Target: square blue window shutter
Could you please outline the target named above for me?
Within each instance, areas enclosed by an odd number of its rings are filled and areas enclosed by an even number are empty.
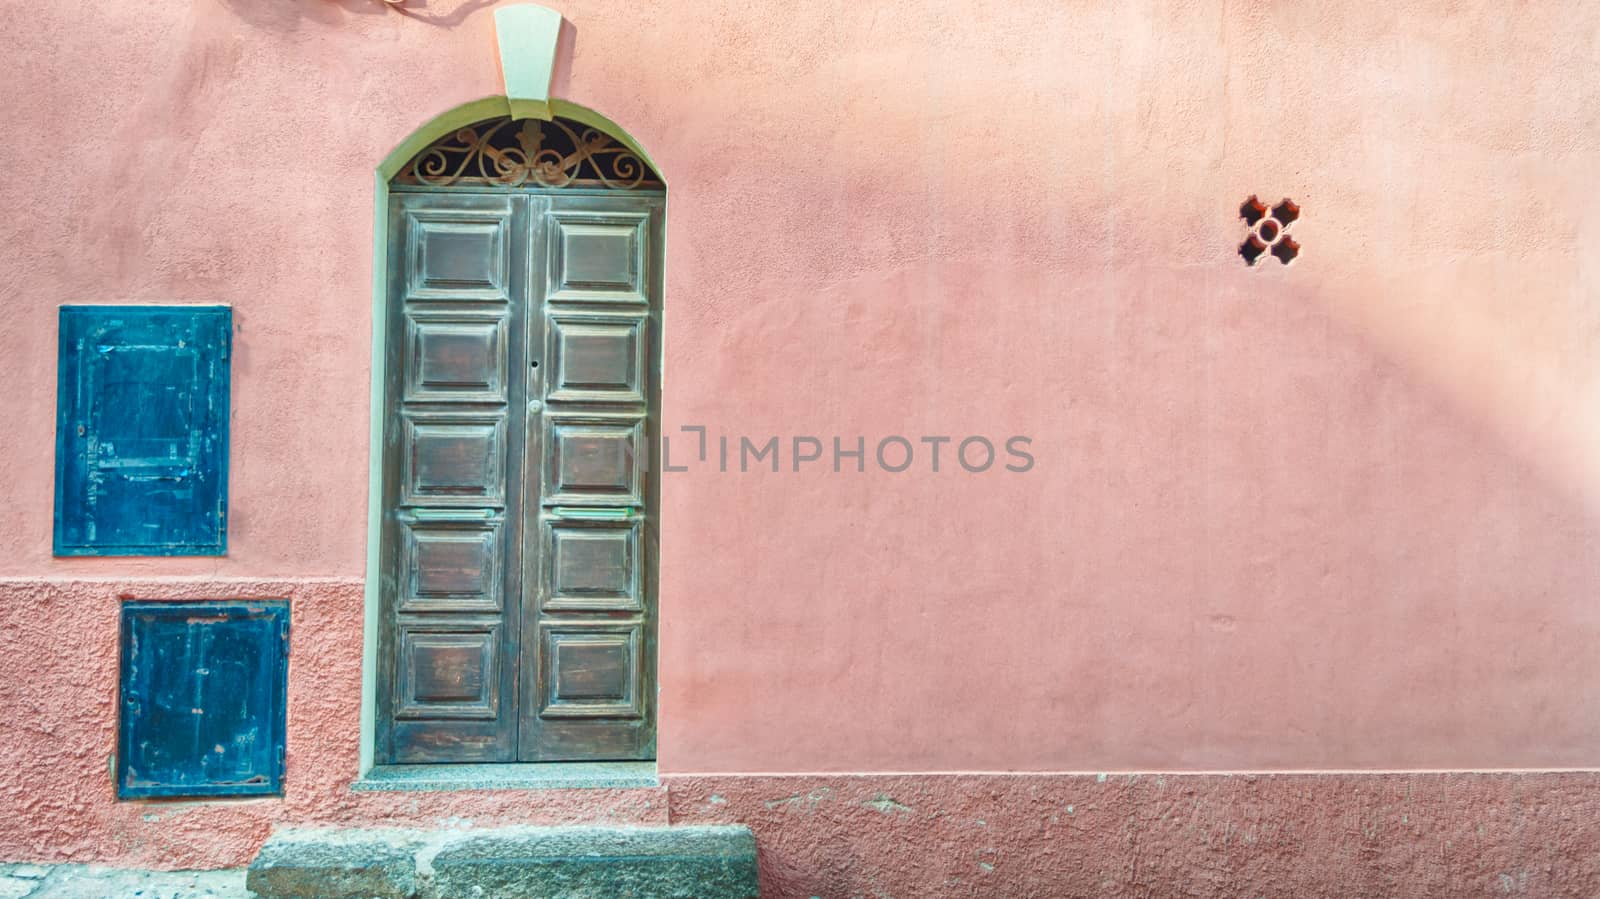
[[[123,605],[121,648],[121,706],[118,741],[117,789],[120,798],[281,794],[284,762],[289,605],[284,599],[203,602],[131,602]]]
[[[54,546],[55,555],[224,555],[226,546],[231,309],[224,306],[64,306],[60,309]]]

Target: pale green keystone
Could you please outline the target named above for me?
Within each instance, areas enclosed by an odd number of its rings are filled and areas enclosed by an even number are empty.
[[[496,9],[494,15],[506,95],[512,119],[535,118],[548,121],[553,118],[550,95],[557,43],[562,21],[561,15],[552,9],[532,4],[519,4]]]

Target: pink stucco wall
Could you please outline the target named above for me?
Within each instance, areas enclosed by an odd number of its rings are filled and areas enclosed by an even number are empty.
[[[0,582],[0,702],[9,712],[0,751],[0,860],[97,860],[169,868],[241,865],[277,825],[459,827],[517,823],[746,823],[757,833],[765,897],[858,896],[1336,895],[1350,897],[1477,895],[1593,896],[1600,885],[1595,822],[1600,820],[1600,779],[1589,773],[1207,775],[1203,774],[1084,775],[1035,774],[675,775],[651,789],[358,794],[347,787],[355,774],[359,657],[348,650],[351,619],[358,618],[363,591],[358,580],[328,578],[297,580],[106,580],[44,583]],[[107,770],[115,741],[117,602],[124,597],[200,598],[218,595],[289,597],[294,610],[287,784],[283,798],[203,802],[115,802]]]
[[[1600,779],[1590,773],[1202,775],[1039,774],[669,775],[654,789],[357,793],[348,788],[357,768],[358,655],[348,650],[363,594],[359,580],[326,578],[292,580],[188,580],[0,581],[0,704],[9,711],[0,751],[0,860],[98,861],[177,869],[243,865],[276,825],[466,827],[516,823],[745,823],[757,834],[764,897],[863,896],[1333,895],[1378,898],[1462,895],[1593,896],[1599,887]],[[124,597],[202,598],[288,596],[294,609],[287,779],[282,798],[218,801],[116,802],[107,772],[115,745],[117,603]]]
[[[367,793],[349,789],[358,772],[361,582],[327,577],[301,580],[0,582],[0,701],[8,711],[0,752],[0,859],[101,861],[177,869],[244,865],[276,824],[435,826],[592,823],[667,824],[668,810],[665,789],[541,790],[535,803],[523,792]],[[121,598],[201,599],[218,596],[289,598],[291,606],[291,694],[288,702],[285,787],[283,797],[213,801],[116,801],[110,770],[115,755],[118,651],[117,608]]]
[[[736,3],[556,3],[576,32],[556,93],[614,118],[648,149],[669,181],[664,421],[731,437],[838,437],[1031,436],[1032,472],[884,471],[693,471],[663,475],[660,766],[683,778],[804,772],[1590,768],[1600,761],[1600,411],[1600,8],[1573,0],[1505,9],[1498,3]],[[208,0],[86,4],[0,2],[0,164],[0,371],[6,380],[0,478],[0,684],[9,718],[0,748],[0,855],[232,863],[276,821],[356,822],[396,813],[395,798],[351,797],[359,697],[360,588],[365,566],[373,167],[434,114],[500,90],[489,4],[467,0]],[[56,307],[63,302],[232,303],[235,316],[230,556],[220,559],[50,558]],[[205,805],[173,815],[112,801],[105,767],[113,710],[116,596],[269,591],[296,601],[290,756],[291,793],[283,800]],[[1237,258],[1239,203],[1249,195],[1300,202],[1300,259],[1251,271]],[[414,821],[517,816],[509,798],[411,797]],[[564,821],[644,814],[624,795],[543,816]],[[168,823],[181,818],[233,841],[183,855]],[[1539,785],[1589,809],[1600,786],[1587,774]],[[760,779],[738,778],[729,803],[760,817]],[[1494,805],[1524,788],[1507,776],[1470,795]]]

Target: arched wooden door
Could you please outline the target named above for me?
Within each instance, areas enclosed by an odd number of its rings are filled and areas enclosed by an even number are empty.
[[[662,223],[665,193],[655,173],[608,136],[578,123],[498,120],[463,129],[421,152],[392,182],[389,205],[382,567],[377,762],[424,763],[652,759],[655,752],[655,596]]]

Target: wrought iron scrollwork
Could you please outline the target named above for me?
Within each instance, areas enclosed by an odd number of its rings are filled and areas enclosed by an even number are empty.
[[[660,186],[660,180],[636,153],[602,131],[561,117],[548,122],[529,119],[516,123],[507,117],[466,126],[430,145],[411,160],[396,178],[395,182],[439,187],[460,184],[485,184],[509,187],[531,186],[557,189],[575,185],[620,190]]]

